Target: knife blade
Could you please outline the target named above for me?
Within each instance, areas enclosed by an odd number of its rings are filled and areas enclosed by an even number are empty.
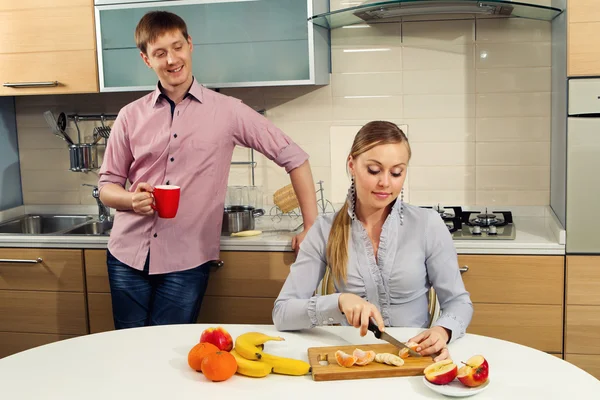
[[[382,332],[374,322],[370,321],[368,326],[368,330],[372,331],[376,338],[386,341],[391,344],[399,348],[404,348],[408,349],[409,354],[414,357],[423,357],[421,355],[393,337],[386,332]]]

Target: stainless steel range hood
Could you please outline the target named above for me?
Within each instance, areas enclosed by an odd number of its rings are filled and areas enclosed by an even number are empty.
[[[353,3],[352,7],[317,15],[309,18],[314,24],[331,29],[357,24],[369,24],[423,20],[478,18],[523,18],[550,21],[563,12],[561,9],[518,1],[502,0],[400,0],[390,1],[372,0],[361,3]]]

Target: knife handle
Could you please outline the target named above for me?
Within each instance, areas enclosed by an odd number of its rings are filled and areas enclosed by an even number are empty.
[[[377,325],[374,323],[372,319],[369,319],[369,321],[368,330],[372,331],[374,334],[376,338],[380,339],[381,337],[381,332]]]

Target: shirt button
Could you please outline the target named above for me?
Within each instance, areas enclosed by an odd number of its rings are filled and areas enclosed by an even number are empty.
[[[174,158],[172,156],[170,159],[171,162],[174,162]]]
[[[153,236],[156,238],[157,236],[156,232]]]
[[[172,135],[175,137],[173,138],[177,138],[178,135],[176,134]]]

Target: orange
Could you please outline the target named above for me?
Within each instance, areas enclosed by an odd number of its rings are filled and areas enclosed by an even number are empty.
[[[376,354],[373,350],[364,351],[358,348],[356,348],[353,352],[353,357],[357,358],[356,359],[355,364],[360,366],[369,364],[371,362],[375,359]]]
[[[201,373],[201,368],[202,362],[205,356],[212,353],[219,351],[218,347],[213,344],[206,342],[196,344],[189,352],[188,355],[188,365],[193,369]]]
[[[399,356],[404,359],[405,359],[411,355],[408,353],[408,349],[404,348],[402,348],[399,352]],[[410,341],[405,344],[409,347],[409,348],[415,351],[419,346],[419,344]]]
[[[343,367],[349,367],[353,366],[356,362],[357,361],[356,357],[353,356],[342,351],[343,350],[339,350],[335,352],[335,357],[338,364]]]
[[[206,378],[214,382],[225,381],[235,374],[237,370],[237,363],[234,356],[228,352],[224,351],[218,351],[218,352],[209,354],[202,360],[202,371]]]

